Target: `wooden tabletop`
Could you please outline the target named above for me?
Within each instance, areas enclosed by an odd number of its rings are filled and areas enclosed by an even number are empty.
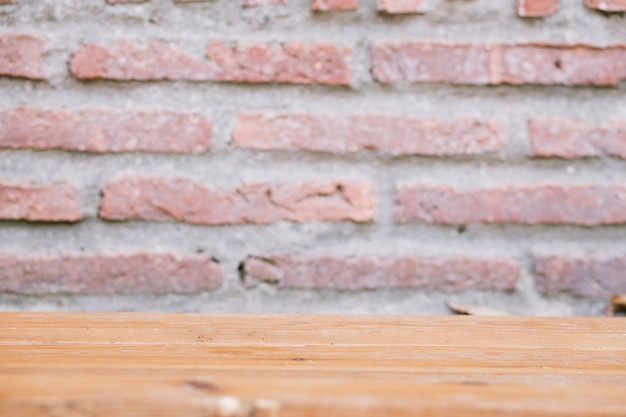
[[[379,416],[626,416],[626,319],[574,318],[359,316],[225,315],[49,313],[0,313],[0,417],[101,417],[124,416],[168,417]]]

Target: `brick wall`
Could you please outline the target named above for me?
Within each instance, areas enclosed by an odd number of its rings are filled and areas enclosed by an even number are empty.
[[[200,1],[145,0],[0,0],[0,309],[378,313],[446,313],[445,300],[505,309],[518,314],[601,314],[610,294],[626,291],[626,143],[626,1],[562,0],[222,0]]]

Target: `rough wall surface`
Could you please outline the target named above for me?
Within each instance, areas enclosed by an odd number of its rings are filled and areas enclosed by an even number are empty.
[[[520,315],[600,315],[611,293],[626,292],[626,92],[626,5],[625,1],[361,0],[214,0],[210,1],[0,0],[0,310],[62,310],[447,314],[445,300],[504,309]]]

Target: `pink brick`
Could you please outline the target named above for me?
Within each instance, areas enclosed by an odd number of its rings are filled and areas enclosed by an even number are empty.
[[[214,289],[222,285],[222,274],[219,265],[207,255],[182,255],[167,253],[101,254],[54,256],[37,256],[2,253],[0,257],[0,291],[5,292],[32,294],[61,293],[107,294],[130,293],[150,293],[154,294],[175,293],[195,293]]]
[[[521,85],[615,86],[626,77],[626,48],[619,46],[600,48],[589,45],[567,44],[474,44],[434,41],[395,41],[374,43],[372,47],[372,72],[375,79],[381,83],[410,82],[490,85],[508,84]]]
[[[426,11],[427,0],[378,0],[377,7],[377,11],[392,14],[397,14],[420,13],[425,13]]]
[[[283,288],[322,288],[338,290],[357,290],[387,288],[416,288],[428,290],[460,291],[469,289],[514,291],[519,274],[519,265],[515,259],[505,258],[487,258],[483,259],[463,257],[441,257],[433,258],[410,256],[391,258],[369,256],[351,257],[331,256],[307,257],[289,254],[264,257],[252,256],[245,261],[243,268],[245,285],[251,286],[259,282],[268,282]]]
[[[81,216],[76,189],[72,186],[65,184],[23,184],[0,182],[0,220],[19,220],[53,222],[75,222],[81,220]]]
[[[5,76],[25,78],[37,80],[41,80],[45,78],[44,58],[44,47],[45,43],[43,39],[34,36],[22,34],[10,34],[0,34],[0,76]]]
[[[571,159],[587,157],[614,157],[626,159],[626,121],[616,121],[603,126],[599,126],[572,119],[539,117],[532,119],[529,124],[533,155],[540,157],[557,157],[567,159]]]
[[[626,293],[626,257],[621,256],[615,257],[574,257],[552,256],[535,256],[535,278],[540,291],[551,294],[556,293],[569,293],[574,295],[583,296],[608,297],[614,294],[621,294]]]
[[[288,0],[242,0],[241,4],[242,4],[243,7],[249,7],[268,6],[281,5],[283,6],[288,4]]]
[[[498,77],[494,76],[502,83],[511,84],[557,85],[576,86],[617,86],[622,79],[626,78],[626,54],[624,48],[598,48],[587,45],[575,45],[565,46],[536,44],[503,46],[498,60],[501,64],[501,71]]]
[[[130,41],[122,40],[109,47],[94,45],[81,46],[73,55],[71,61],[71,73],[79,79],[105,79],[125,81],[172,80],[233,82],[263,83],[270,82],[305,84],[349,85],[351,78],[351,50],[347,47],[330,44],[305,44],[294,42],[279,45],[265,44],[232,46],[220,41],[212,41],[207,49],[209,61],[198,61],[175,45],[157,41],[142,45]]]
[[[490,46],[448,42],[424,41],[397,41],[395,42],[375,42],[372,47],[372,55],[373,75],[376,80],[385,83],[404,81],[415,82],[438,82],[458,84],[490,84]]]
[[[178,153],[195,153],[204,152],[211,147],[211,122],[199,114],[186,114],[167,111],[103,110],[92,109],[75,112],[59,109],[41,109],[22,107],[15,109],[0,109],[0,147],[18,149],[24,148],[41,150],[56,149],[102,153],[107,152],[129,152],[136,151]]]
[[[558,0],[517,0],[517,12],[519,16],[524,17],[545,17],[553,14],[556,12],[558,5]]]
[[[353,10],[357,9],[359,4],[359,0],[312,0],[312,9],[315,11],[325,11],[348,10]]]
[[[235,190],[226,190],[206,187],[186,179],[142,176],[123,176],[108,183],[104,188],[100,214],[103,219],[118,220],[179,221],[196,224],[266,224],[281,221],[303,222],[308,221],[343,221],[368,222],[373,220],[375,207],[372,187],[369,183],[362,181],[324,181],[287,184],[247,183]]]
[[[584,0],[585,6],[589,8],[607,12],[622,12],[626,11],[626,0]]]
[[[441,185],[417,184],[404,183],[398,186],[396,192],[395,222],[400,223],[418,222],[447,224],[488,223],[539,224],[569,224],[583,226],[618,224],[626,223],[626,186],[614,185],[561,185],[549,184],[504,186],[486,189],[460,190]]]
[[[243,147],[265,150],[275,149],[286,150],[296,149],[337,153],[343,153],[370,150],[397,155],[425,155],[429,156],[470,155],[499,151],[503,145],[503,136],[501,126],[497,123],[468,119],[445,120],[441,119],[427,119],[376,114],[341,116],[306,114],[287,114],[256,113],[239,115],[233,136],[235,143]]]

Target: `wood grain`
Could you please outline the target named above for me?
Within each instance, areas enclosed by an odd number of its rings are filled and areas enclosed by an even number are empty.
[[[325,316],[292,316],[54,313],[0,313],[0,416],[74,417],[143,416],[230,416],[234,417],[293,416],[522,416],[626,416],[626,322],[622,319],[493,317]]]

